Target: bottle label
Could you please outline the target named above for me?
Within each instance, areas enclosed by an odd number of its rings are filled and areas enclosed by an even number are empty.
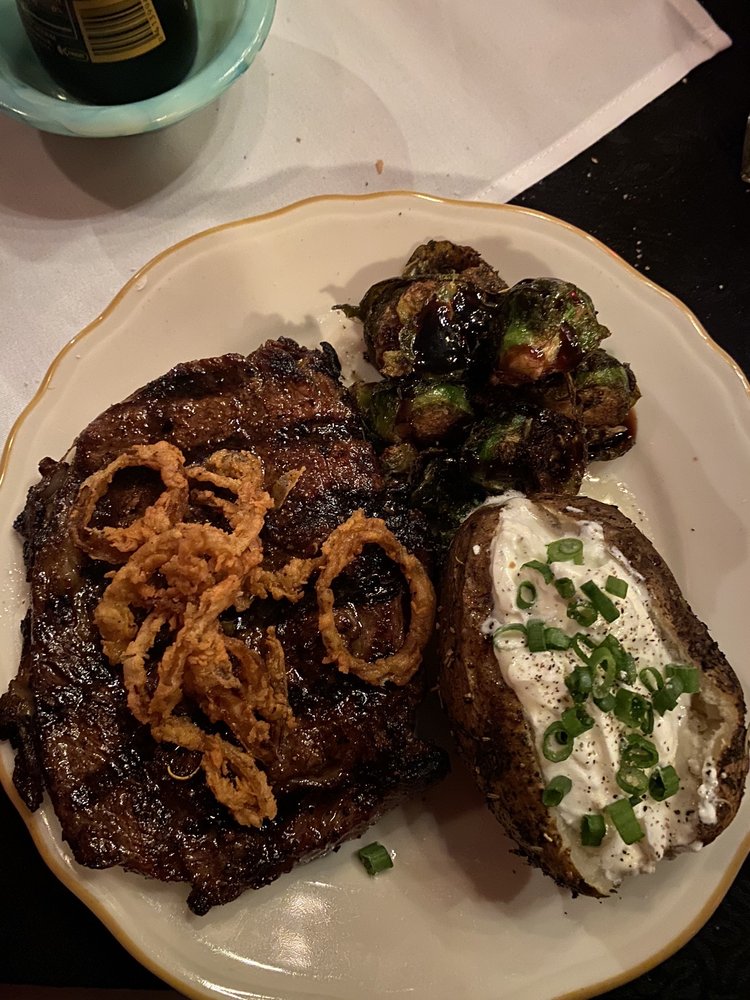
[[[152,0],[72,0],[72,5],[90,61],[94,63],[118,62],[145,54],[163,43],[166,39]]]
[[[96,63],[110,63],[124,61],[146,53],[165,42],[165,35],[152,0],[17,0],[18,9],[25,27],[32,41],[43,50],[78,61]]]

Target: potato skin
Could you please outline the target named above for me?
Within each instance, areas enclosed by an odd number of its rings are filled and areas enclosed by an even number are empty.
[[[544,781],[520,701],[503,679],[490,639],[481,634],[481,625],[493,611],[492,588],[489,567],[489,550],[503,507],[491,503],[478,509],[463,523],[452,544],[443,583],[440,618],[440,693],[460,755],[470,766],[490,808],[525,858],[574,893],[602,896],[600,889],[588,884],[573,863],[551,813],[541,802]],[[701,698],[710,698],[730,725],[732,734],[716,763],[720,784],[716,824],[698,826],[696,837],[707,845],[723,831],[735,815],[742,797],[748,766],[744,697],[738,679],[705,626],[692,612],[667,565],[644,535],[615,507],[587,498],[544,494],[533,498],[543,515],[559,525],[562,536],[572,520],[594,521],[602,526],[606,543],[619,549],[632,566],[647,582],[654,611],[664,632],[684,653],[684,659],[699,664],[703,673]]]

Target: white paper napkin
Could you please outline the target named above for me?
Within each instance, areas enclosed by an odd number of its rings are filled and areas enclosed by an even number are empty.
[[[0,300],[3,304],[3,363],[0,367],[0,444],[59,348],[102,309],[122,284],[151,256],[192,232],[232,218],[254,214],[315,193],[410,189],[457,197],[505,201],[557,168],[730,42],[694,0],[376,0],[280,0],[269,41],[248,73],[217,103],[165,132],[114,140],[75,140],[41,134],[10,119],[0,119]]]

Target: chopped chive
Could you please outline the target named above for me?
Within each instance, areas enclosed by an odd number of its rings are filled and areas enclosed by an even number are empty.
[[[547,649],[556,650],[567,650],[571,644],[571,637],[561,629],[554,627],[547,627],[545,630],[545,640]]]
[[[605,834],[606,828],[605,822],[602,816],[597,814],[586,814],[582,817],[581,826],[581,845],[586,846],[596,847],[600,846]]]
[[[588,665],[591,651],[594,646],[593,641],[584,633],[578,632],[571,639],[570,647],[582,661],[584,664]]]
[[[650,796],[657,801],[663,801],[673,795],[678,791],[680,786],[679,777],[673,766],[669,765],[659,768],[655,768],[650,775],[648,788]]]
[[[595,681],[592,692],[595,697],[601,698],[609,692],[614,684],[616,668],[616,658],[612,650],[607,646],[600,644],[592,653],[589,659],[589,666],[594,673]]]
[[[620,617],[620,612],[608,596],[592,581],[587,581],[581,585],[580,589],[585,595],[599,614],[610,624]]]
[[[639,671],[638,676],[641,682],[652,695],[664,687],[664,681],[662,676],[658,670],[654,667],[645,667]]]
[[[651,703],[636,692],[626,688],[619,688],[616,693],[613,711],[616,718],[632,728],[638,728],[646,735],[650,735],[653,730],[653,709]]]
[[[592,691],[593,681],[591,672],[586,665],[575,667],[570,673],[565,676],[564,682],[574,701],[581,704],[587,700]]]
[[[625,844],[632,844],[643,838],[644,832],[636,817],[631,804],[627,799],[618,799],[605,807],[605,812],[612,822]]]
[[[393,862],[389,853],[385,847],[378,842],[374,842],[358,850],[358,855],[367,872],[372,876],[393,867]]]
[[[602,643],[614,653],[618,678],[626,683],[633,683],[636,678],[636,672],[635,661],[631,654],[627,652],[618,640],[613,634],[609,633],[604,639]]]
[[[522,581],[518,587],[516,597],[516,606],[522,610],[527,610],[533,606],[536,601],[537,594],[536,587],[530,581]]]
[[[569,777],[562,775],[558,775],[551,779],[545,788],[542,795],[542,801],[545,806],[552,807],[559,805],[562,800],[572,788],[572,782]]]
[[[567,732],[573,739],[592,728],[594,725],[594,721],[585,710],[582,705],[577,705],[563,712],[561,720]]]
[[[610,691],[603,695],[593,695],[592,697],[595,705],[604,713],[609,713],[613,711],[615,704],[615,697]]]
[[[614,596],[621,598],[625,598],[628,591],[628,583],[625,581],[615,576],[609,575],[605,584],[605,590]]]
[[[562,722],[558,720],[549,725],[542,736],[542,752],[545,759],[555,763],[563,761],[571,755],[573,747],[573,741]]]
[[[538,560],[532,560],[523,564],[521,568],[529,568],[535,570],[541,574],[546,584],[552,583],[554,577],[549,565]]]
[[[679,676],[675,675],[668,678],[661,689],[656,692],[653,696],[653,709],[661,716],[674,709],[677,705],[679,697],[683,692],[682,682]]]
[[[571,599],[575,593],[575,586],[572,580],[566,577],[555,580],[554,585],[559,595],[565,600]]]
[[[700,689],[700,674],[698,669],[689,665],[677,664],[668,664],[665,669],[666,676],[669,678],[678,678],[682,684],[682,693],[691,694],[697,693]]]
[[[530,619],[527,624],[527,647],[532,652],[542,652],[546,651],[545,629],[544,622],[539,619]]]
[[[587,627],[593,625],[596,620],[598,613],[594,606],[589,602],[578,599],[570,602],[567,607],[567,616],[582,626]]]
[[[658,763],[658,752],[654,743],[637,733],[628,733],[623,740],[621,759],[623,765],[644,769],[652,767]]]
[[[649,784],[649,779],[645,772],[637,767],[622,763],[616,774],[616,781],[619,787],[629,795],[641,795],[647,791]]]
[[[583,544],[581,540],[576,538],[563,538],[551,543],[547,544],[547,559],[548,563],[563,561],[571,561],[578,565],[583,565]]]

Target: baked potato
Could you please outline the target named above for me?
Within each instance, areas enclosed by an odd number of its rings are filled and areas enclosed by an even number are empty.
[[[527,859],[572,892],[606,897],[630,874],[652,871],[657,861],[710,843],[727,827],[739,808],[748,768],[744,699],[740,682],[702,622],[693,614],[668,567],[645,536],[615,507],[583,497],[508,494],[473,511],[455,536],[444,575],[440,639],[440,692],[459,752],[471,769],[490,809]]]

